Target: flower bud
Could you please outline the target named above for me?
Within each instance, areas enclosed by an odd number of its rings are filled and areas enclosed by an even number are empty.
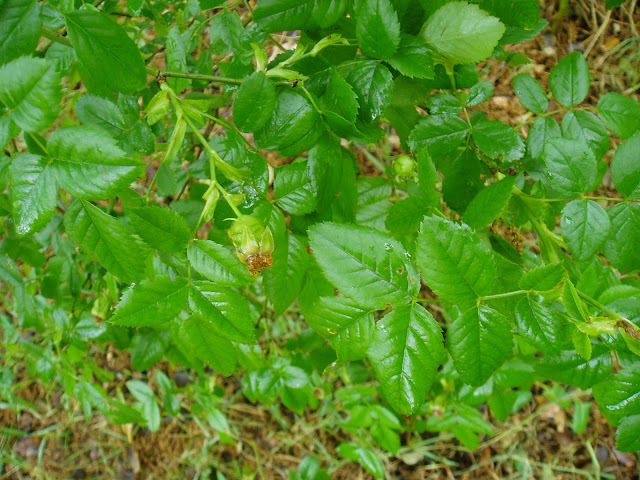
[[[234,222],[229,231],[229,235],[236,249],[238,258],[246,264],[251,274],[255,275],[261,272],[262,268],[269,268],[273,263],[274,240],[271,230],[256,218],[249,215],[240,215]]]
[[[408,155],[404,154],[399,156],[394,160],[393,165],[393,171],[395,175],[394,179],[396,183],[405,184],[410,182],[414,180],[417,175],[415,169],[416,165],[415,161]]]

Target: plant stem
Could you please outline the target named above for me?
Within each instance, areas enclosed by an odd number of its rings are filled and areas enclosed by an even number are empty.
[[[480,297],[481,301],[497,299],[502,298],[519,295],[526,294],[530,293],[532,291],[528,290],[519,290],[517,291],[508,292],[500,294],[499,294]]]
[[[71,41],[66,37],[59,35],[57,32],[53,31],[46,27],[42,27],[42,36],[57,43],[70,47],[72,47]]]
[[[578,296],[586,302],[590,304],[594,307],[601,311],[611,318],[622,320],[626,320],[626,318],[616,312],[605,306],[596,300],[582,292],[576,289]]]
[[[180,78],[218,83],[238,86],[242,84],[244,80],[238,79],[209,75],[191,73],[175,72],[156,69],[152,67],[147,66],[146,69],[147,74],[154,77],[165,77]],[[287,85],[291,84],[287,81],[278,81],[280,82],[275,82],[277,86]]]

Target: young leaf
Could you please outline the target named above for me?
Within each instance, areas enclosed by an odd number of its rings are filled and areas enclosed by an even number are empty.
[[[391,102],[393,91],[393,77],[387,68],[383,65],[372,60],[368,60],[357,63],[349,72],[346,79],[353,89],[358,98],[360,106],[360,118],[367,123],[375,120],[382,116]]]
[[[440,366],[445,358],[441,329],[431,314],[421,306],[413,304],[397,308],[385,316],[377,323],[368,353],[386,397],[390,404],[397,412],[408,415],[421,406]]]
[[[471,131],[473,139],[482,152],[491,158],[503,157],[506,161],[514,161],[522,158],[525,152],[525,145],[521,136],[511,127],[499,121],[492,121],[482,117],[481,119],[473,123]]]
[[[638,153],[640,150],[640,132],[639,131],[619,146],[611,162],[611,177],[618,191],[626,197],[640,199],[640,162],[638,162]]]
[[[60,82],[60,76],[55,70],[52,64],[45,59],[28,57],[20,57],[5,65],[0,68],[0,105],[4,107],[0,119],[7,118],[27,132],[35,132],[45,129],[55,121],[58,115],[62,92]],[[7,129],[10,124],[5,124]]]
[[[577,141],[560,138],[553,138],[544,145],[544,159],[548,169],[548,174],[542,180],[558,195],[564,198],[574,197],[586,191],[595,182],[597,166],[595,157],[589,147]]]
[[[453,321],[447,330],[447,348],[453,359],[456,369],[467,384],[478,386],[483,385],[500,365],[513,353],[513,340],[510,323],[504,316],[497,311],[484,305],[479,305],[468,310]]]
[[[183,342],[188,345],[199,359],[208,364],[214,369],[225,375],[230,375],[233,371],[237,361],[237,349],[230,341],[220,335],[218,327],[214,325],[215,319],[210,317],[194,315],[183,321],[180,330],[180,336]]]
[[[39,3],[35,0],[5,0],[0,5],[0,65],[7,63],[12,60],[23,55],[27,55],[33,52],[37,46],[41,33],[42,25],[41,8]]]
[[[65,214],[64,221],[65,229],[72,240],[84,250],[86,254],[95,259],[114,275],[126,282],[133,282],[143,277],[145,270],[146,259],[151,252],[148,246],[144,243],[125,226],[89,202],[78,200],[71,205]]]
[[[14,158],[9,167],[11,201],[13,208],[13,218],[16,230],[19,235],[25,235],[38,230],[46,225],[50,221],[56,206],[56,196],[57,190],[54,176],[48,160],[40,156],[26,153],[22,153]]]
[[[392,4],[389,0],[359,0],[356,3],[356,36],[360,44],[361,49],[367,56],[375,58],[384,59],[390,57],[395,53],[400,42],[400,24],[398,20],[398,16]]]
[[[562,105],[569,107],[581,103],[587,96],[589,89],[590,80],[589,67],[585,58],[581,52],[575,51],[564,57],[555,67],[552,67],[549,78],[549,87],[555,99]]]
[[[464,309],[476,303],[478,296],[486,294],[492,290],[496,280],[496,268],[490,251],[477,235],[468,226],[457,224],[442,217],[424,217],[416,244],[416,256],[420,270],[427,284],[442,300],[457,304]]]
[[[147,279],[134,286],[125,292],[120,300],[113,315],[108,321],[114,324],[123,326],[134,327],[156,326],[172,320],[186,307],[189,288],[186,280],[180,277],[173,280],[166,276],[158,276],[152,281]]]
[[[358,301],[361,306],[382,309],[387,303],[400,304],[406,302],[417,293],[420,285],[419,277],[409,255],[398,242],[370,228],[328,223],[312,226],[309,232],[310,243],[316,258],[325,275],[343,294]]]
[[[276,88],[274,83],[263,72],[255,72],[245,79],[237,92],[233,106],[233,117],[235,123],[242,132],[255,132],[264,126],[271,117],[274,108],[276,103]]]
[[[195,270],[206,278],[219,285],[238,286],[246,285],[253,282],[253,278],[245,266],[232,251],[225,247],[214,242],[206,240],[196,240],[190,244],[187,250],[187,256],[194,270]]]
[[[608,210],[608,213],[611,224],[609,236],[604,245],[604,255],[612,264],[616,268],[624,273],[640,270],[640,254],[638,256],[637,241],[640,236],[640,205],[636,204],[631,204],[621,203]]]
[[[430,79],[434,77],[434,69],[430,52],[429,51],[422,40],[411,35],[401,34],[398,50],[391,57],[387,59],[387,63],[403,75],[412,78],[419,78]]]
[[[436,157],[456,150],[468,134],[469,126],[465,121],[455,115],[443,114],[438,114],[434,115],[430,115],[420,121],[411,132],[408,143],[412,150],[417,151],[426,145],[430,156]]]
[[[336,352],[340,362],[348,362],[364,358],[371,343],[375,327],[375,321],[372,310],[358,306],[356,302],[346,297],[334,296],[336,297],[318,297],[313,304],[305,313],[305,317],[310,327],[327,339]]]
[[[553,354],[562,350],[565,342],[567,330],[570,325],[561,313],[556,310],[553,310],[540,303],[527,294],[516,306],[516,325],[517,333],[519,334],[532,345],[544,353]]]
[[[133,41],[126,33],[119,24],[103,13],[88,9],[86,10],[76,10],[65,15],[68,34],[80,62],[89,76],[100,81],[104,86],[113,91],[125,93],[132,93],[146,86],[146,74],[145,67],[138,49]]]
[[[563,236],[567,241],[572,255],[578,260],[584,260],[601,250],[609,234],[610,224],[609,218],[604,208],[594,201],[582,200],[574,200],[566,205],[563,211],[561,222]]]
[[[576,140],[589,146],[593,152],[598,161],[607,153],[609,146],[609,135],[606,129],[602,123],[596,116],[589,112],[584,111],[566,112],[562,120],[561,127],[563,137]]]
[[[475,5],[462,1],[454,1],[446,4],[429,17],[420,34],[425,42],[446,60],[452,64],[462,64],[479,62],[491,56],[494,48],[498,45],[498,41],[505,31],[505,27],[496,17],[492,17]]]
[[[190,52],[192,36],[195,29],[193,26],[182,33],[177,25],[170,29],[169,33],[166,40],[166,52],[165,56],[168,70],[184,73],[188,73],[187,58]],[[170,87],[179,93],[188,88],[191,83],[190,79],[170,77],[167,81]],[[212,29],[215,28],[212,24]],[[214,32],[217,30],[211,30]]]
[[[511,196],[515,184],[518,176],[510,176],[490,185],[478,193],[467,207],[462,218],[463,222],[476,230],[480,230],[484,228],[496,219],[507,204]]]
[[[358,463],[376,478],[383,478],[384,474],[384,467],[382,463],[374,452],[368,448],[360,447],[352,443],[341,443],[337,448],[337,452],[343,457]]]
[[[527,74],[520,74],[513,78],[512,84],[515,93],[524,107],[531,112],[541,114],[547,110],[549,101],[545,92],[541,85],[531,76]]]
[[[609,422],[616,426],[624,417],[640,414],[640,394],[638,390],[638,385],[640,385],[640,364],[629,364],[623,369],[611,376],[605,381],[594,386],[593,389],[593,394],[599,408]]]
[[[147,206],[127,210],[132,225],[137,234],[147,243],[152,247],[161,251],[170,252],[177,252],[185,249],[190,238],[190,233],[189,228],[184,219],[179,215],[168,208],[164,208],[155,206]]]
[[[128,185],[144,172],[145,165],[142,161],[126,158],[125,154],[111,137],[101,131],[79,126],[59,129],[49,138],[48,149],[49,154],[54,160],[52,167],[60,186],[78,198],[98,200],[114,196]]]
[[[623,139],[629,138],[640,129],[640,103],[630,98],[614,92],[608,92],[599,100],[597,106],[598,112],[604,123],[614,134]]]
[[[195,313],[208,321],[218,334],[231,341],[246,343],[253,343],[255,339],[254,326],[249,306],[244,298],[234,291],[209,282],[194,282],[190,289],[189,302],[190,307]]]

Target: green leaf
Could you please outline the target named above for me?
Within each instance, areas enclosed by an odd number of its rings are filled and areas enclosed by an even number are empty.
[[[3,111],[3,118],[8,118],[24,130],[28,132],[35,132],[45,129],[58,118],[59,104],[62,97],[62,92],[60,84],[60,75],[55,71],[53,64],[44,59],[28,57],[20,57],[0,67],[0,106],[5,107],[8,114]]]
[[[589,91],[590,79],[589,68],[586,60],[581,52],[575,51],[564,57],[555,67],[552,67],[549,78],[549,87],[555,99],[562,105],[568,107],[579,104],[585,99]]]
[[[79,60],[85,72],[93,79],[98,81],[110,90],[125,93],[132,93],[146,86],[146,70],[139,51],[133,40],[129,37],[119,24],[103,13],[89,9],[73,11],[65,15],[68,34]]]
[[[528,295],[519,301],[516,307],[516,325],[517,333],[519,334],[532,345],[544,353],[553,354],[562,350],[565,342],[567,329],[570,325],[566,319],[559,311],[548,308]]]
[[[387,400],[397,412],[408,415],[421,406],[433,382],[439,366],[444,360],[445,356],[441,328],[431,314],[421,306],[413,304],[397,308],[386,315],[377,323],[368,353]]]
[[[607,213],[602,206],[593,201],[583,200],[574,200],[566,205],[563,211],[561,222],[563,236],[567,241],[569,249],[576,260],[584,260],[601,250],[609,234],[610,225],[610,221]]]
[[[88,94],[82,96],[75,105],[75,112],[81,122],[87,126],[97,127],[103,129],[110,135],[115,137],[123,133],[126,129],[126,122],[122,113],[116,104],[104,98]]]
[[[640,254],[638,256],[637,241],[640,236],[640,205],[636,204],[631,204],[621,203],[608,210],[608,213],[611,224],[609,236],[604,245],[604,255],[612,264],[616,268],[623,273],[628,273],[640,270]]]
[[[180,336],[185,344],[189,346],[198,358],[207,363],[215,370],[220,372],[224,375],[230,375],[234,370],[237,360],[237,350],[231,342],[225,338],[220,336],[218,327],[214,325],[215,319],[210,317],[206,317],[197,315],[193,315],[183,322],[180,329]]]
[[[432,207],[422,197],[410,197],[394,204],[390,208],[385,221],[385,228],[395,236],[410,235],[416,233],[419,228],[422,218],[427,215]]]
[[[339,132],[344,129],[348,129],[349,125],[354,124],[357,117],[359,106],[358,99],[350,85],[340,76],[336,69],[332,69],[328,84],[324,94],[319,101],[319,105],[327,121],[331,127]]]
[[[246,265],[242,263],[232,251],[225,247],[214,242],[206,240],[196,240],[191,243],[187,250],[187,256],[192,267],[199,273],[209,280],[219,285],[236,286],[246,285],[253,282],[253,278],[247,269]]]
[[[64,221],[65,229],[70,237],[86,254],[95,259],[111,273],[126,282],[132,282],[138,280],[144,276],[146,260],[151,252],[148,246],[144,243],[126,227],[111,216],[105,213],[97,207],[86,201],[78,200],[71,205],[65,214]]]
[[[528,110],[534,113],[542,114],[547,110],[549,101],[545,92],[541,85],[531,76],[527,74],[520,74],[513,78],[512,84],[515,93],[523,106]]]
[[[434,114],[422,119],[415,127],[410,134],[408,143],[412,150],[417,151],[426,145],[431,156],[436,157],[456,150],[467,136],[469,129],[469,125],[463,120],[455,115],[443,114]]]
[[[124,157],[125,153],[117,145],[116,141],[104,132],[85,127],[79,126],[59,129],[49,138],[48,151],[54,161],[52,165],[56,177],[62,188],[78,198],[87,199],[102,199],[112,197],[128,186],[139,176],[144,172],[145,165],[142,161]]]
[[[313,9],[312,18],[314,25],[316,25],[320,28],[326,28],[338,22],[345,15],[345,11],[349,5],[349,0],[317,0],[313,2]]]
[[[166,39],[166,61],[168,70],[184,73],[188,73],[187,60],[190,52],[192,36],[196,28],[192,27],[182,33],[177,25],[171,28]],[[179,93],[188,88],[191,83],[190,79],[170,77],[167,81],[170,87]],[[212,26],[212,32],[218,31]]]
[[[46,225],[51,219],[56,207],[56,195],[57,191],[55,179],[50,165],[47,159],[37,155],[24,153],[15,157],[9,166],[11,202],[13,207],[13,219],[16,231],[20,235],[25,235],[37,231]]]
[[[545,145],[550,139],[554,138],[561,137],[561,131],[560,127],[555,120],[549,117],[539,117],[533,124],[529,130],[527,138],[527,149],[532,158],[537,161],[540,160],[543,155]],[[543,167],[542,161],[539,166]]]
[[[594,386],[593,389],[593,394],[599,408],[609,422],[611,422],[616,427],[624,417],[640,414],[640,391],[638,387],[640,384],[640,364],[636,363],[627,366],[610,377],[605,381]]]
[[[466,209],[462,218],[462,221],[474,229],[479,230],[483,229],[496,219],[507,204],[512,194],[513,188],[518,177],[516,176],[510,176],[490,185],[478,193],[470,203]]]
[[[606,346],[599,344],[594,344],[593,353],[590,360],[586,360],[576,351],[564,351],[549,355],[545,355],[542,359],[540,364],[536,366],[536,372],[548,379],[569,385],[573,385],[585,390],[597,383],[603,381],[611,375],[612,367],[612,361],[611,352]]]
[[[245,79],[237,92],[233,106],[233,117],[235,123],[242,132],[255,132],[264,126],[271,117],[276,103],[276,92],[275,83],[268,78],[263,72],[255,72]]]
[[[598,161],[607,153],[609,146],[609,135],[606,129],[602,123],[596,116],[589,112],[583,111],[570,112],[565,113],[561,125],[562,133],[563,137],[576,140],[589,146],[593,152]]]
[[[293,156],[313,146],[322,133],[320,117],[310,102],[308,98],[298,91],[288,88],[279,90],[274,109],[270,118],[264,126],[254,133],[255,142],[260,148],[268,150],[278,150],[282,156]]]
[[[640,199],[640,162],[638,162],[638,153],[640,150],[640,131],[631,137],[619,146],[611,162],[611,176],[617,190],[626,197]]]
[[[424,41],[448,62],[455,64],[476,63],[490,57],[500,38],[505,31],[505,27],[496,17],[492,17],[475,5],[462,1],[454,1],[446,4],[429,17],[420,34]]]
[[[274,265],[263,273],[263,283],[267,296],[273,305],[276,316],[281,315],[290,306],[300,293],[304,285],[305,275],[309,262],[310,256],[305,247],[304,243],[293,234],[287,234],[285,241],[278,242],[273,253]]]
[[[434,69],[430,52],[429,51],[422,40],[414,36],[405,34],[401,34],[400,41],[397,51],[391,57],[387,59],[387,63],[403,75],[412,78],[417,78],[432,79],[434,76]]]
[[[492,292],[496,279],[496,268],[490,251],[473,230],[466,225],[461,225],[440,217],[424,217],[416,244],[416,256],[420,270],[427,284],[442,300],[456,304],[465,309],[476,303],[478,296]]]
[[[40,4],[34,0],[4,0],[0,5],[0,65],[1,65],[21,56],[30,54],[36,49],[41,33],[42,24]]]
[[[608,92],[599,100],[597,106],[598,112],[604,123],[614,134],[623,139],[627,139],[636,133],[640,128],[640,103],[630,98],[614,92]]]
[[[458,115],[462,109],[462,105],[459,99],[452,94],[438,93],[429,98],[428,106],[430,114],[445,114]]]
[[[315,257],[327,278],[346,296],[357,300],[361,306],[373,308],[383,308],[387,303],[400,304],[408,301],[419,291],[420,281],[416,269],[402,245],[371,228],[330,223],[325,223],[312,226],[309,232],[310,243]]]
[[[479,305],[468,310],[453,321],[447,330],[447,348],[454,362],[456,368],[465,383],[478,386],[483,385],[500,365],[512,354],[513,346],[513,341],[510,324],[506,317],[491,308],[484,305]]]
[[[554,264],[546,265],[529,270],[520,280],[518,285],[520,289],[527,290],[532,290],[544,292],[554,289],[563,280],[565,273],[564,269],[561,263]]]
[[[473,139],[482,152],[494,159],[500,157],[507,161],[514,161],[522,158],[525,152],[525,145],[522,137],[518,134],[514,128],[499,121],[495,121],[489,120],[484,117],[473,123],[471,131]]]
[[[483,103],[493,96],[494,88],[492,84],[488,81],[480,81],[473,86],[470,90],[466,100],[466,106],[475,106],[479,105]]]
[[[253,12],[253,18],[262,29],[270,33],[274,32],[290,30],[297,30],[307,25],[312,17],[315,2],[310,0],[260,0]]]
[[[626,452],[633,452],[640,451],[640,414],[629,416],[627,416],[621,419],[616,433],[617,440],[616,443],[616,447],[619,451]]]
[[[393,91],[393,76],[385,66],[372,60],[358,62],[349,72],[346,79],[357,96],[360,106],[360,118],[367,123],[375,120],[382,116],[387,108],[391,103]]]
[[[372,310],[358,306],[356,302],[348,298],[338,296],[336,297],[318,297],[310,308],[305,314],[305,318],[311,328],[327,339],[336,352],[340,362],[347,362],[363,359],[366,355],[372,340],[375,327],[375,320]]]
[[[360,447],[352,443],[341,443],[337,448],[337,452],[343,457],[358,463],[376,478],[384,478],[384,466],[377,456],[372,450],[362,447]]]
[[[254,325],[251,312],[245,298],[234,291],[209,282],[193,282],[189,297],[189,304],[194,313],[209,321],[211,326],[216,329],[218,334],[231,341],[246,343],[251,343],[255,341]]]
[[[138,235],[147,243],[152,247],[161,251],[170,252],[177,252],[185,249],[190,239],[190,233],[189,228],[184,219],[179,215],[168,208],[152,206],[146,206],[127,210],[132,226]]]
[[[589,146],[574,140],[559,138],[552,138],[544,145],[544,159],[549,172],[543,179],[546,185],[550,188],[559,196],[563,198],[573,197],[587,191],[595,181],[597,168],[596,160]]]
[[[385,231],[385,220],[392,206],[389,198],[392,192],[391,184],[387,180],[380,177],[367,177],[359,179],[357,183],[358,193],[356,211],[356,222],[360,225],[368,226],[381,231]]]
[[[306,161],[301,161],[279,167],[275,170],[274,179],[274,197],[279,206],[291,214],[296,215],[301,215],[309,213],[316,209],[317,204],[315,187]]]
[[[400,42],[400,25],[397,14],[392,4],[389,0],[358,0],[355,5],[356,35],[361,48],[365,55],[375,58],[384,59],[392,56],[396,51]]]
[[[147,279],[125,291],[116,308],[114,314],[108,321],[114,324],[122,326],[137,327],[156,326],[174,319],[186,307],[189,289],[187,281],[180,277],[173,280],[167,276],[158,276],[152,281]]]

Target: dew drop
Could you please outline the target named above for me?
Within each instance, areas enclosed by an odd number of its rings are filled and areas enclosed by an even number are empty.
[[[331,335],[336,335],[337,333],[337,331],[330,328],[327,328],[327,332]]]
[[[393,247],[391,244],[387,243],[384,244],[384,248],[386,251],[390,251],[394,248]]]

